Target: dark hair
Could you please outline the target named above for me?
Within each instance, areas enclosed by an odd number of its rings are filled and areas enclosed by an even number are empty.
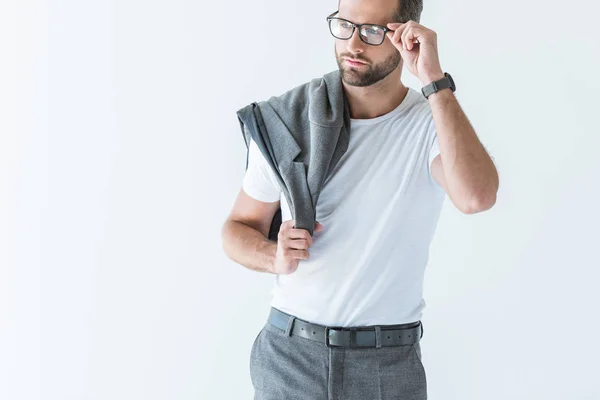
[[[406,22],[412,20],[418,23],[420,22],[420,18],[423,8],[423,0],[399,0],[398,6],[394,12],[392,18],[392,22]],[[341,0],[338,0],[338,11],[339,7]]]
[[[408,20],[412,20],[418,23],[420,22],[420,18],[423,8],[423,0],[400,0],[394,16],[394,22],[407,22]]]

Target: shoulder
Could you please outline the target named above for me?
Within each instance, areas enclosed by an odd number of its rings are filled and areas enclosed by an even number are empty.
[[[277,95],[269,97],[268,101],[283,101],[298,100],[299,97],[306,96],[311,92],[329,87],[333,87],[335,82],[340,79],[340,75],[339,70],[336,69],[321,76],[316,76],[300,83],[297,83],[289,89],[286,90]]]

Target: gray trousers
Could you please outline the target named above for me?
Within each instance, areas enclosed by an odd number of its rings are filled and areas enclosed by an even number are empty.
[[[413,400],[427,400],[426,372],[422,363],[420,342],[411,345],[359,348],[328,347],[323,343],[297,336],[292,336],[267,321],[256,337],[252,346],[250,357],[250,374],[254,392],[254,400],[386,400],[390,399]]]

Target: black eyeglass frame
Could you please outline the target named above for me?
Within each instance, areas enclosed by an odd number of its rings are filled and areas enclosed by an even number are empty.
[[[357,27],[358,29],[359,38],[365,43],[369,45],[376,46],[383,44],[387,31],[394,32],[396,31],[381,25],[369,23],[361,24],[357,24],[344,18],[332,17],[340,11],[337,10],[331,14],[326,18],[330,32],[335,38],[342,40],[348,40],[352,37]],[[340,20],[347,22],[352,25],[352,32],[349,38],[344,39],[339,37],[335,36],[331,30],[331,20],[335,19]],[[384,31],[383,37],[382,41],[378,44],[369,43],[363,37],[361,33],[361,26],[372,26],[380,28]]]

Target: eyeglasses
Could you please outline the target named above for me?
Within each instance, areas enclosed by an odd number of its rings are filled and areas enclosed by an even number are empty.
[[[327,19],[331,34],[338,39],[347,40],[351,38],[354,32],[355,28],[359,28],[359,36],[362,41],[367,44],[377,46],[382,44],[388,31],[394,32],[395,31],[384,26],[373,24],[356,24],[348,20],[342,18],[332,17],[340,11],[338,10],[328,16]]]

